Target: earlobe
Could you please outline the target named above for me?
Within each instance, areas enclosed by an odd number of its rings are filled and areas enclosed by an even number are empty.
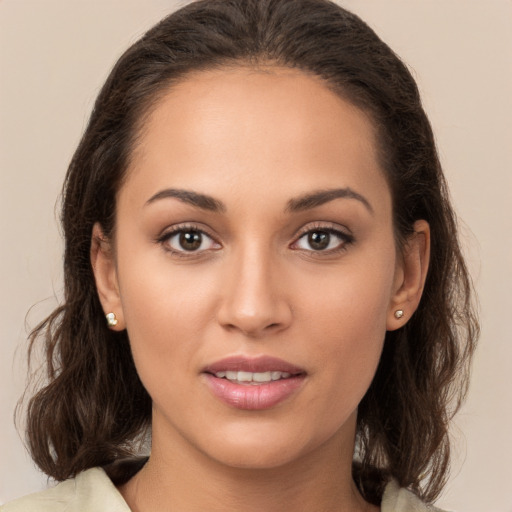
[[[105,322],[110,329],[119,331],[125,329],[124,319],[120,297],[114,254],[110,241],[105,237],[102,228],[98,222],[93,226],[91,244],[90,257],[99,299],[102,305],[106,318]]]
[[[424,220],[419,220],[414,223],[414,232],[407,241],[402,252],[395,274],[394,293],[389,307],[387,323],[387,330],[395,330],[405,325],[417,308],[421,299],[427,275],[430,256],[430,225]]]

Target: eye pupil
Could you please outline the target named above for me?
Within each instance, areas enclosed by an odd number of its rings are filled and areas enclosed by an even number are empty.
[[[311,247],[316,250],[323,250],[329,246],[330,240],[330,233],[323,231],[315,231],[308,234],[308,242]]]
[[[181,232],[179,238],[179,243],[182,248],[187,251],[193,251],[200,248],[202,241],[202,236],[200,232],[194,231],[187,231],[185,232]]]

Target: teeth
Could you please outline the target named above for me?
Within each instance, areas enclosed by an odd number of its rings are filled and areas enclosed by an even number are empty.
[[[222,371],[214,373],[217,378],[225,378],[231,381],[250,383],[266,383],[277,380],[289,378],[291,374],[287,372],[276,371],[258,372],[234,371]]]
[[[255,382],[270,382],[272,379],[272,374],[273,372],[265,372],[261,373],[254,373],[252,374],[252,378],[251,380]],[[276,374],[281,372],[274,372]]]
[[[271,379],[274,380],[278,380],[282,378],[286,378],[290,377],[291,374],[286,372],[273,371],[272,373],[271,371]]]

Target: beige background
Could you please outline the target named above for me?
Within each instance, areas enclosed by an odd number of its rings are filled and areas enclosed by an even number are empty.
[[[508,0],[339,0],[344,5],[362,16],[408,62],[419,82],[432,121],[456,208],[464,220],[463,238],[481,301],[482,339],[474,367],[473,383],[468,401],[454,426],[455,454],[452,477],[439,504],[444,508],[468,512],[512,512],[512,341],[510,333],[512,269],[512,135],[510,122],[512,118],[512,2]],[[179,3],[167,0],[0,0],[0,361],[0,502],[43,487],[47,480],[36,471],[26,455],[12,423],[12,410],[24,387],[25,313],[35,304],[26,320],[32,326],[54,306],[61,290],[61,246],[54,209],[66,166],[83,130],[95,95],[119,52]]]

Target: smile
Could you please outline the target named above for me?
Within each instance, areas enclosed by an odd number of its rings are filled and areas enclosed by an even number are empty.
[[[258,372],[234,371],[221,371],[214,374],[218,378],[225,378],[231,382],[240,384],[261,385],[261,384],[288,378],[292,375],[287,372],[276,371]]]
[[[231,407],[244,410],[262,410],[271,408],[284,401],[300,389],[306,377],[305,371],[280,359],[265,356],[257,358],[249,358],[236,356],[219,361],[209,366],[203,371],[209,388],[215,397]]]

